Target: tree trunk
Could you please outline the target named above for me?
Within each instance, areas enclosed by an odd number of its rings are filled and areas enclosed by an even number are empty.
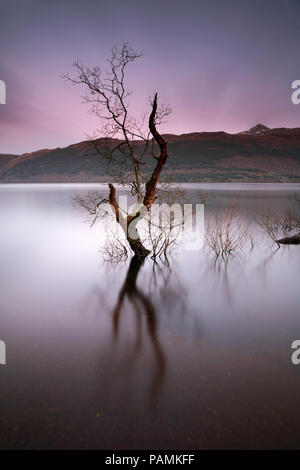
[[[143,202],[144,205],[149,211],[155,199],[156,189],[161,173],[168,156],[167,151],[167,144],[156,128],[155,123],[155,118],[157,110],[157,94],[156,92],[154,99],[151,113],[149,119],[149,129],[154,139],[157,143],[160,149],[160,156],[156,157],[157,163],[149,180],[147,181],[145,195]],[[135,255],[142,259],[146,258],[149,255],[150,251],[145,248],[140,239],[137,231],[135,232],[136,236],[135,238],[130,237],[129,232],[129,225],[137,223],[134,219],[137,219],[137,215],[128,216],[126,220],[126,238],[131,248]],[[116,189],[110,182],[109,187],[109,203],[114,208],[117,222],[121,223],[122,214],[120,214],[120,209],[116,197]],[[135,228],[134,224],[132,228]]]
[[[138,231],[135,231],[136,237],[134,238],[130,237],[129,230],[129,225],[133,224],[130,229],[134,229],[135,219],[137,219],[137,216],[128,216],[126,220],[126,227],[124,231],[124,226],[121,223],[121,216],[119,206],[116,197],[116,192],[115,187],[111,184],[109,184],[110,193],[109,194],[109,202],[115,211],[116,221],[121,225],[123,229],[127,240],[132,250],[136,256],[142,259],[146,258],[150,252],[150,251],[145,248],[142,243],[138,235]]]
[[[147,210],[150,209],[155,199],[157,185],[160,177],[161,172],[168,156],[167,151],[167,144],[156,128],[155,121],[157,110],[157,92],[154,98],[152,110],[149,120],[149,128],[152,135],[160,149],[160,156],[156,157],[157,163],[149,180],[147,181],[143,203]],[[131,238],[129,234],[129,225],[137,223],[134,219],[137,219],[137,215],[128,216],[126,220],[126,227],[127,229],[125,234],[128,242],[135,255],[143,259],[147,257],[150,252],[143,245],[136,230],[136,238]],[[109,203],[114,208],[117,222],[121,223],[122,214],[120,214],[120,210],[116,198],[116,191],[113,185],[109,184],[110,193],[109,196]],[[135,228],[134,224],[132,228]]]
[[[296,245],[300,244],[300,233],[293,236],[287,237],[277,240],[275,241],[279,244],[292,244]]]
[[[150,251],[144,247],[140,239],[136,240],[132,239],[131,238],[127,236],[127,239],[131,248],[135,254],[137,256],[142,259],[147,257],[150,253]]]
[[[149,118],[149,128],[152,135],[158,145],[160,149],[160,156],[155,159],[157,159],[157,163],[150,178],[146,184],[146,189],[145,196],[143,202],[144,206],[149,210],[155,199],[156,191],[157,184],[159,180],[161,172],[164,166],[168,156],[167,151],[167,144],[163,138],[159,133],[156,128],[155,122],[155,118],[157,110],[157,92],[154,99],[153,106],[151,114]]]

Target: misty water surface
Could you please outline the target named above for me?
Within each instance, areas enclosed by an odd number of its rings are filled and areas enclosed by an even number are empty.
[[[291,343],[300,337],[300,246],[276,248],[254,224],[255,217],[267,206],[280,211],[290,206],[294,191],[299,191],[299,185],[217,184],[185,185],[192,201],[198,202],[200,190],[212,194],[205,206],[205,217],[214,209],[222,210],[236,193],[239,197],[241,214],[250,222],[255,246],[231,258],[228,263],[215,263],[205,250],[189,252],[180,247],[166,265],[147,259],[137,274],[135,289],[124,293],[124,285],[131,260],[115,265],[104,262],[99,250],[105,236],[101,221],[90,228],[84,213],[74,208],[72,202],[75,193],[98,189],[106,191],[105,185],[0,185],[0,254],[0,338],[7,344],[7,365],[0,367],[1,398],[0,403],[0,448],[100,448],[104,449],[141,448],[195,449],[199,448],[300,448],[300,368],[291,363]]]

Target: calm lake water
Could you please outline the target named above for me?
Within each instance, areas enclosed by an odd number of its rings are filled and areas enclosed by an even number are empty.
[[[260,231],[254,221],[259,213],[268,207],[281,211],[292,206],[292,194],[300,189],[298,184],[186,184],[185,188],[194,202],[199,202],[199,190],[211,195],[205,206],[205,218],[215,209],[222,210],[236,193],[239,197],[241,214],[250,222],[255,246],[231,258],[228,263],[215,263],[206,251],[188,251],[179,247],[167,266],[147,260],[138,273],[135,292],[127,292],[120,306],[120,298],[131,260],[115,265],[104,262],[99,250],[105,234],[100,221],[90,228],[84,213],[72,206],[74,194],[93,190],[106,191],[105,185],[0,185],[0,254],[0,338],[6,342],[8,363],[0,367],[0,448],[34,448],[121,449],[300,448],[300,367],[291,363],[291,343],[300,337],[300,246],[291,246],[278,249]]]

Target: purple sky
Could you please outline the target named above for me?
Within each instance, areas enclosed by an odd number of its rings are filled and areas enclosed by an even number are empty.
[[[61,80],[60,75],[65,72],[72,72],[72,62],[77,58],[87,65],[103,64],[112,46],[116,43],[129,42],[135,49],[143,50],[144,56],[132,65],[129,80],[130,86],[135,92],[132,97],[132,104],[138,114],[147,107],[149,95],[158,90],[160,100],[171,105],[174,112],[162,131],[177,134],[196,131],[224,130],[230,132],[239,132],[261,122],[271,127],[300,127],[300,106],[291,104],[291,82],[300,78],[300,0],[211,0],[201,1],[154,0],[150,1],[122,0],[107,1],[83,0],[38,1],[34,0],[0,0],[0,78],[7,84],[7,105],[0,105],[0,153],[22,153],[44,148],[62,147],[85,139],[85,133],[92,134],[97,125],[96,119],[88,113],[88,108],[81,103],[82,90]]]

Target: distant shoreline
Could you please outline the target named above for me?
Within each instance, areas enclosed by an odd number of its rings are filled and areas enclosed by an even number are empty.
[[[275,182],[277,183],[269,182],[220,182],[178,182],[177,184],[188,189],[206,189],[212,189],[215,187],[219,189],[234,189],[251,190],[257,189],[274,190],[278,189],[283,190],[292,190],[290,189],[300,190],[300,182]],[[45,188],[55,187],[76,188],[80,187],[85,188],[106,188],[109,182],[109,181],[105,182],[90,182],[86,183],[74,182],[62,182],[56,183],[52,182],[48,183],[33,182],[23,183],[0,183],[0,190],[5,188],[36,187]],[[130,188],[117,183],[115,185],[118,190],[127,190]]]

